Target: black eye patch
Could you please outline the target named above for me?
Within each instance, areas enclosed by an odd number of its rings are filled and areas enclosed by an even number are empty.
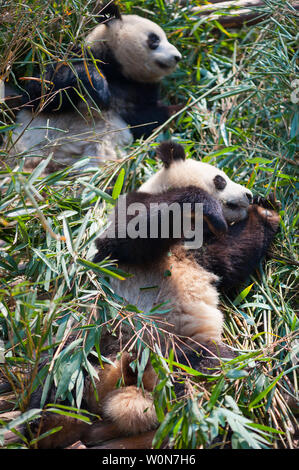
[[[214,179],[213,181],[214,181],[215,188],[218,190],[222,190],[226,187],[227,183],[225,179],[220,175],[216,175]]]
[[[154,33],[150,33],[148,36],[148,40],[147,41],[149,48],[153,50],[157,48],[158,48],[159,44],[160,44],[160,40],[159,36]]]

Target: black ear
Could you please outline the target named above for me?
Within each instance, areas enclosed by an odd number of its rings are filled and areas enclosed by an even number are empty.
[[[121,13],[119,7],[114,0],[109,0],[111,1],[102,2],[98,2],[99,4],[98,12],[97,14],[99,23],[103,23],[108,24],[110,20],[117,19],[121,20],[122,18]]]
[[[169,167],[174,161],[181,160],[185,160],[185,152],[183,146],[174,142],[170,141],[166,141],[166,142],[161,143],[157,149],[157,154],[164,164],[165,168],[169,168]]]

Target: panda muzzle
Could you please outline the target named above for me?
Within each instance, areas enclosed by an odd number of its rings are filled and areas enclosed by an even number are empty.
[[[227,207],[232,210],[245,209],[247,209],[250,204],[252,204],[253,198],[252,194],[249,190],[240,198],[236,198],[224,201],[223,200],[223,204]]]

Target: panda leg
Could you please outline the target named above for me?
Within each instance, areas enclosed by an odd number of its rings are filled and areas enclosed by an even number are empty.
[[[99,74],[96,68],[93,64],[88,64],[88,73],[82,58],[82,62],[76,63],[72,63],[68,65],[56,63],[47,67],[46,72],[43,79],[35,77],[26,83],[25,92],[23,100],[26,105],[35,110],[40,108],[44,111],[50,112],[52,111],[73,109],[73,106],[77,104],[79,100],[79,95],[83,88],[85,93],[102,109],[108,109],[110,101],[110,93],[107,82],[104,76]]]
[[[171,326],[167,329],[173,334],[185,339],[188,344],[198,344],[221,343],[221,339],[223,322],[223,316],[218,306],[219,301],[218,294],[215,284],[217,280],[217,276],[200,266],[181,245],[173,250],[170,256],[165,258],[164,269],[170,274],[166,277],[164,277],[156,303],[168,302],[170,311],[163,314],[163,320]]]
[[[145,368],[142,379],[143,392],[141,388],[137,388],[137,373],[131,369],[130,364],[137,356],[124,351],[119,359],[115,353],[106,355],[112,363],[105,363],[103,367],[94,365],[99,375],[95,381],[97,396],[96,396],[93,383],[88,375],[85,379],[84,392],[84,409],[105,419],[105,422],[90,424],[78,419],[48,411],[43,412],[41,418],[31,423],[27,439],[37,438],[46,433],[57,428],[55,432],[37,441],[37,447],[45,449],[64,448],[79,440],[85,443],[97,441],[101,442],[121,436],[152,429],[156,423],[154,410],[150,393],[155,388],[157,377],[149,360]],[[43,387],[39,387],[32,395],[29,409],[39,407]],[[56,388],[52,387],[47,398],[47,403],[54,403]],[[122,388],[116,389],[119,383],[124,384]]]
[[[37,447],[40,449],[49,449],[64,448],[81,439],[82,434],[87,431],[90,426],[91,425],[78,419],[60,415],[52,412],[44,412],[41,419],[34,425],[30,425],[32,436],[38,437],[51,430],[58,429],[55,432],[37,441]]]

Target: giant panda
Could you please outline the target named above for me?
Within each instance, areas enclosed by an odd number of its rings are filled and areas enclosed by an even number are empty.
[[[66,64],[65,59],[48,66],[42,79],[38,76],[26,81],[24,100],[25,107],[17,115],[17,126],[13,134],[14,152],[35,155],[47,155],[53,152],[53,156],[47,171],[57,170],[62,165],[71,165],[82,157],[90,157],[86,166],[96,166],[102,161],[115,159],[122,154],[121,149],[130,144],[134,139],[150,135],[153,129],[165,122],[175,111],[177,105],[165,106],[159,102],[159,86],[161,79],[172,72],[181,58],[181,54],[167,39],[165,32],[156,24],[150,20],[136,15],[122,15],[118,7],[111,1],[102,8],[98,16],[100,24],[89,33],[85,40],[83,58],[81,47],[71,49],[72,59]],[[39,161],[38,157],[31,156],[26,159],[25,170],[35,166]]]
[[[175,351],[175,360],[201,370],[211,370],[217,365],[218,357],[229,358],[231,353],[221,340],[223,317],[218,305],[219,289],[227,293],[233,288],[237,289],[256,268],[268,249],[279,225],[279,215],[274,211],[273,202],[266,200],[256,200],[248,189],[234,182],[223,172],[212,165],[186,158],[183,147],[173,142],[164,142],[158,147],[157,154],[163,162],[163,168],[146,181],[138,190],[126,195],[128,205],[136,202],[144,204],[146,208],[158,201],[170,205],[175,201],[179,203],[203,204],[204,232],[204,246],[196,250],[185,247],[183,237],[175,237],[171,229],[168,238],[130,238],[126,230],[132,215],[119,219],[117,205],[111,219],[124,224],[122,236],[111,238],[109,228],[96,240],[97,252],[93,261],[99,262],[109,256],[119,261],[118,267],[133,276],[123,281],[109,280],[115,293],[124,298],[124,305],[133,304],[146,314],[156,305],[168,302],[168,308],[162,313],[154,311],[154,321],[160,332],[152,328],[141,337],[146,344],[157,343],[166,357],[170,347]],[[99,398],[95,399],[94,386],[90,378],[86,377],[84,393],[84,404],[87,410],[102,417],[104,422],[94,424],[91,428],[84,422],[71,418],[67,419],[58,415],[45,414],[42,426],[38,425],[39,432],[43,433],[54,427],[62,426],[64,430],[49,436],[39,442],[40,447],[63,447],[79,439],[88,444],[110,439],[122,435],[132,435],[155,429],[158,424],[151,393],[157,382],[157,377],[149,360],[143,373],[142,382],[138,388],[138,372],[129,365],[138,358],[136,351],[132,353],[123,346],[128,344],[133,331],[123,328],[115,329],[113,337],[108,331],[101,337],[100,352],[111,360],[102,367],[94,365],[99,374],[95,382]],[[42,388],[33,395],[31,407],[38,409]],[[51,402],[56,395],[53,391],[46,401]],[[182,393],[180,384],[175,390]],[[148,212],[144,216],[148,223]]]

